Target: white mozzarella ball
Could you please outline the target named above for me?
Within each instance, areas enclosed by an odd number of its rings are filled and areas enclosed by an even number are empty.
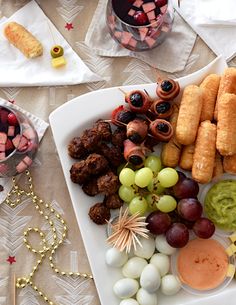
[[[181,288],[181,284],[177,277],[171,274],[168,274],[163,277],[161,281],[161,290],[163,294],[168,295],[173,295],[177,293]]]
[[[162,277],[166,274],[167,274],[170,268],[170,260],[168,256],[162,253],[155,253],[151,258],[150,263],[154,265],[158,270],[160,273],[161,277]]]
[[[158,270],[154,265],[150,264],[146,265],[148,266],[145,266],[140,277],[140,284],[142,288],[143,288],[150,293],[157,291],[160,286],[161,282],[161,278],[160,274]]]
[[[136,294],[136,293],[138,290],[139,286],[138,281],[128,278],[125,278],[118,280],[113,287],[113,290],[116,295],[117,296],[122,299],[129,298]]]
[[[168,255],[172,255],[176,250],[176,249],[172,247],[168,244],[164,235],[157,235],[157,236],[155,240],[156,245],[156,249],[161,253]]]
[[[121,252],[116,248],[115,247],[108,249],[106,252],[105,258],[107,265],[111,266],[112,267],[120,267],[124,265],[127,261],[128,260],[128,256],[125,252]]]
[[[135,279],[140,277],[141,274],[144,268],[147,264],[147,262],[145,259],[138,257],[132,257],[134,258],[130,258],[123,267],[122,270],[123,275],[126,277]]]
[[[157,305],[157,297],[156,293],[152,293],[152,294],[148,292],[145,289],[141,288],[140,288],[137,293],[136,298],[139,304],[142,305]]]
[[[129,298],[130,299],[125,299],[121,301],[119,305],[139,305],[137,301],[135,299]]]
[[[146,258],[144,259],[149,259],[153,254],[155,250],[155,242],[154,238],[150,237],[147,239],[142,237],[139,239],[142,246],[138,245],[137,246],[136,250],[134,250],[134,254],[139,257]]]

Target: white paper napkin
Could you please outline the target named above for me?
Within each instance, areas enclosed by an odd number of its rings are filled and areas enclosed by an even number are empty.
[[[40,118],[26,111],[18,106],[14,104],[12,104],[5,100],[1,98],[0,99],[0,105],[6,105],[6,106],[10,104],[11,106],[12,107],[20,111],[26,115],[30,120],[33,124],[37,132],[39,139],[40,142],[49,126],[50,125]],[[10,178],[0,178],[0,186],[1,184],[4,188],[5,189],[1,192],[0,193],[0,204],[5,200],[6,196],[11,189],[12,187],[12,179]]]
[[[234,0],[223,0],[225,1],[219,0],[195,0],[195,7],[198,8],[198,12],[196,15],[196,19],[199,24],[206,24],[204,25],[211,24],[232,25],[236,25],[236,1]]]
[[[189,0],[181,0],[180,8],[178,7],[177,0],[174,0],[174,5],[176,9],[186,21],[196,32],[205,42],[212,50],[218,56],[222,55],[226,61],[230,61],[236,54],[236,26],[231,24],[224,26],[220,23],[215,22],[211,24],[209,21],[208,24],[199,24],[199,17],[198,0],[191,1]],[[228,5],[226,0],[222,0],[222,5]],[[236,12],[234,9],[234,13],[236,17]],[[216,0],[212,0],[213,3]]]
[[[101,77],[95,74],[88,68],[74,51],[37,4],[35,1],[31,1],[5,21],[0,24],[0,87],[33,86],[71,85],[81,83],[101,81]],[[36,58],[30,59],[26,58],[20,51],[8,42],[3,33],[4,25],[10,21],[15,21],[21,24],[29,30],[42,43],[44,50],[43,55]],[[54,45],[61,45],[64,49],[64,56],[67,62],[67,64],[63,67],[56,69],[51,66],[51,59],[50,50]]]
[[[196,35],[178,14],[175,14],[175,18],[172,31],[166,40],[158,47],[152,50],[141,52],[132,52],[120,46],[111,38],[106,25],[105,16],[107,0],[100,0],[89,28],[84,42],[97,54],[102,56],[121,57],[129,56],[140,59],[155,68],[172,73],[183,70],[189,57],[196,39]]]

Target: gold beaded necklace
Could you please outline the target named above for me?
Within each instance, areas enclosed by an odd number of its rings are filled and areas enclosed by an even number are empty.
[[[49,224],[53,234],[53,242],[50,244],[47,243],[44,233],[37,227],[34,228],[30,227],[24,232],[24,242],[27,248],[33,253],[38,256],[37,262],[28,277],[21,277],[16,279],[16,288],[23,288],[29,285],[42,297],[45,302],[51,305],[57,305],[52,301],[34,284],[33,280],[35,272],[39,270],[39,266],[43,261],[44,259],[48,258],[50,267],[52,268],[55,273],[64,276],[76,276],[93,279],[92,275],[87,273],[73,272],[65,272],[58,269],[53,262],[53,258],[58,248],[63,242],[67,236],[68,227],[67,226],[64,219],[62,217],[50,204],[46,203],[34,193],[32,178],[28,169],[25,173],[29,184],[28,190],[23,189],[17,184],[15,176],[12,178],[13,186],[12,190],[8,193],[6,198],[4,202],[11,207],[15,207],[21,203],[22,199],[30,198],[36,209],[39,213]],[[42,244],[42,249],[36,249],[30,244],[29,240],[29,236],[32,231],[39,234]],[[53,221],[51,220],[52,216],[56,217],[61,223],[63,228],[63,232],[60,239],[59,237]]]

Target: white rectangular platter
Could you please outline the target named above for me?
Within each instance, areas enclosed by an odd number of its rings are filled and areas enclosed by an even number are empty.
[[[55,142],[72,202],[79,226],[92,271],[99,296],[102,305],[118,305],[120,302],[113,293],[113,286],[116,281],[122,277],[119,270],[109,267],[105,263],[105,253],[108,247],[106,243],[106,226],[98,226],[91,221],[88,215],[89,208],[97,202],[101,202],[99,196],[92,198],[83,193],[80,186],[71,182],[69,170],[75,161],[67,155],[67,146],[70,140],[76,136],[80,136],[83,130],[91,127],[94,122],[98,119],[107,119],[114,108],[124,103],[124,97],[119,88],[115,87],[107,89],[95,91],[78,97],[64,104],[51,113],[49,118]],[[208,305],[236,305],[236,283],[232,283],[229,287],[217,295],[204,297],[191,295],[181,290],[177,295],[169,297],[163,295],[159,292],[158,299],[158,305],[191,305],[195,304]],[[226,62],[220,57],[218,57],[206,67],[188,76],[178,79],[182,89],[187,85],[192,84],[198,84],[202,81],[204,77],[211,73],[216,73],[221,74],[226,66]],[[145,84],[120,87],[127,92],[134,89],[147,90],[151,97],[155,97],[156,84]]]

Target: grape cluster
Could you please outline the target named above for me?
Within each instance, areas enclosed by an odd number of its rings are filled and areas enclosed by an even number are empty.
[[[209,219],[202,217],[202,206],[197,197],[199,190],[198,183],[192,179],[185,176],[185,174],[169,167],[163,168],[159,156],[151,155],[145,159],[143,167],[137,170],[127,167],[122,168],[119,174],[119,178],[121,185],[119,189],[119,195],[121,199],[127,203],[131,214],[139,213],[141,215],[147,215],[146,219],[147,227],[151,233],[155,235],[164,234],[169,245],[175,248],[180,248],[185,246],[189,240],[189,230],[193,230],[197,237],[204,238],[209,238],[214,234],[215,226]]]

